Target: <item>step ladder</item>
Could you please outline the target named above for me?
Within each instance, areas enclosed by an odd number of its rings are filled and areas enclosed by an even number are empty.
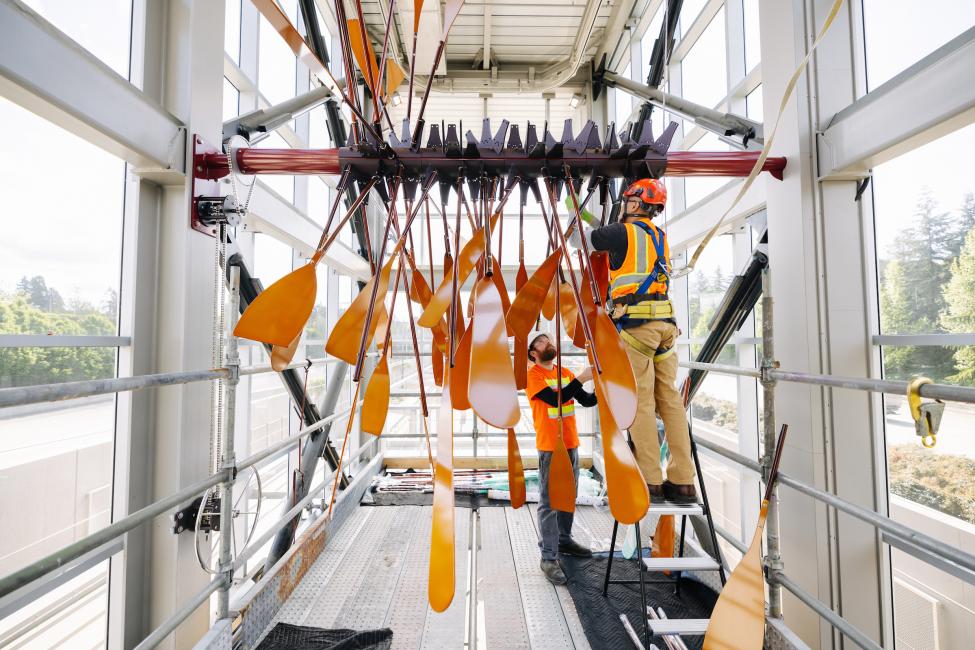
[[[700,491],[700,502],[686,505],[669,502],[651,502],[647,515],[669,515],[680,516],[680,530],[677,556],[670,558],[645,558],[639,523],[634,526],[636,535],[637,549],[636,559],[640,567],[638,580],[611,579],[619,521],[614,521],[609,554],[603,588],[603,595],[607,597],[610,584],[639,584],[644,615],[644,648],[651,648],[651,636],[704,636],[710,619],[661,619],[650,618],[646,590],[646,583],[673,583],[676,595],[680,595],[680,576],[683,571],[718,571],[722,587],[727,579],[718,542],[691,422],[688,422],[691,449]],[[702,516],[706,519],[711,545],[718,558],[707,555],[701,547],[686,538],[686,527],[689,516]],[[673,577],[668,579],[649,579],[647,573],[660,573],[668,570]],[[684,556],[688,547],[693,547],[698,554],[694,556]]]

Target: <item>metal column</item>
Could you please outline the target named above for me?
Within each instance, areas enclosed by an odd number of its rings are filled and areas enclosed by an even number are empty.
[[[240,362],[237,338],[232,334],[238,320],[240,291],[240,269],[236,266],[230,268],[230,298],[228,336],[224,364],[230,371],[228,379],[224,380],[224,407],[223,430],[219,432],[223,439],[223,450],[220,468],[228,473],[221,486],[220,521],[221,528],[219,560],[219,570],[224,575],[225,581],[218,592],[218,618],[226,618],[229,614],[229,595],[233,574],[233,560],[231,546],[233,531],[233,487],[236,461],[234,447],[236,387],[239,382],[239,366]]]

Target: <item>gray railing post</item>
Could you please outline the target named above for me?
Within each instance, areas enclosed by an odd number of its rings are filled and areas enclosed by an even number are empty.
[[[773,301],[771,291],[771,281],[769,267],[762,270],[762,344],[761,381],[763,388],[763,434],[764,454],[762,459],[763,477],[768,481],[776,442],[776,429],[774,399],[775,380],[770,373],[777,365],[774,355],[773,328]],[[770,571],[781,573],[784,569],[780,548],[779,523],[777,488],[775,488],[770,499],[766,523],[767,551],[766,564]],[[782,618],[782,605],[781,586],[777,583],[769,581],[769,617]]]
[[[239,300],[240,270],[234,265],[230,271],[230,315],[225,356],[225,366],[229,371],[229,375],[225,382],[223,431],[219,432],[223,438],[223,453],[220,468],[227,472],[226,478],[221,485],[220,520],[221,529],[219,555],[219,571],[224,577],[224,583],[218,591],[218,618],[226,618],[229,614],[229,599],[233,573],[233,560],[231,552],[231,546],[233,531],[233,484],[236,477],[236,461],[234,448],[236,387],[239,382],[239,368],[240,362],[237,339],[233,334],[239,315]]]

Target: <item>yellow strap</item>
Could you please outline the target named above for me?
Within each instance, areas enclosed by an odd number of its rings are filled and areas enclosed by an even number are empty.
[[[628,317],[640,319],[673,318],[674,314],[673,304],[669,301],[649,301],[634,305],[626,306],[625,313]]]
[[[667,358],[673,353],[674,349],[673,347],[661,352],[641,341],[623,329],[620,333],[621,338],[632,347],[645,356],[652,358],[655,363]]]
[[[795,70],[786,87],[781,100],[779,110],[772,129],[754,166],[729,207],[700,243],[687,265],[671,274],[672,279],[681,277],[691,272],[694,268],[703,251],[717,232],[720,227],[740,201],[758,176],[769,154],[781,119],[798,80],[809,60],[829,29],[845,0],[835,0],[815,40],[800,63]]]

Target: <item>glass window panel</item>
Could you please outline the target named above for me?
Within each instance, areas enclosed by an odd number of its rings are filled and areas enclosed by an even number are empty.
[[[750,93],[746,97],[746,117],[759,122],[764,121],[763,94],[763,86],[759,85]]]
[[[727,67],[725,41],[724,9],[721,8],[681,63],[682,97],[708,107],[713,107],[727,95]]]
[[[665,11],[663,4],[656,12],[641,40],[641,53],[642,67],[640,80],[645,81],[649,75],[650,69],[650,63],[654,46],[659,35]]]
[[[0,155],[0,171],[6,190],[0,194],[0,214],[20,216],[7,218],[5,235],[0,242],[0,334],[116,334],[117,326],[125,165],[120,159],[0,97],[0,119],[7,127],[4,146]],[[43,174],[36,171],[47,164],[43,157],[45,151],[57,151],[63,173]],[[39,200],[51,193],[53,182],[62,201]]]
[[[273,106],[296,95],[297,79],[297,59],[281,37],[262,16],[260,20],[259,37],[260,41],[258,61],[258,86],[261,93]]]
[[[294,184],[294,176],[285,174],[266,174],[259,177],[259,182],[264,183],[288,202],[293,202],[295,193]],[[281,149],[290,148],[290,145],[278,133],[273,133],[253,146],[260,148]]]
[[[759,13],[759,0],[743,0],[744,47],[745,65],[746,74],[756,66],[761,60]]]
[[[223,87],[223,120],[226,121],[235,117],[239,114],[239,90],[226,78],[224,78]]]
[[[721,177],[689,177],[684,179],[685,187],[685,200],[686,206],[691,206],[698,202],[727,183],[729,179]],[[689,149],[693,151],[726,151],[731,148],[719,139],[717,135],[709,132]],[[725,267],[724,272],[731,271],[730,267]]]
[[[107,559],[0,620],[0,637],[4,642],[4,647],[15,648],[94,648],[107,647],[107,624],[109,564]],[[6,570],[0,564],[0,574],[8,574]]]
[[[225,27],[225,51],[231,58],[234,62],[239,64],[240,60],[241,9],[241,0],[226,0]]]
[[[678,38],[685,33],[693,24],[695,20],[707,3],[707,0],[686,0],[682,5],[680,16],[678,20],[677,30]]]
[[[24,0],[26,4],[48,21],[110,67],[124,78],[129,79],[129,66],[131,31],[131,0],[103,0],[97,3],[81,2],[74,0]]]
[[[923,10],[912,0],[863,0],[865,41],[868,87],[874,89],[963,32],[975,25],[975,4],[967,0],[934,0],[924,3]]]

